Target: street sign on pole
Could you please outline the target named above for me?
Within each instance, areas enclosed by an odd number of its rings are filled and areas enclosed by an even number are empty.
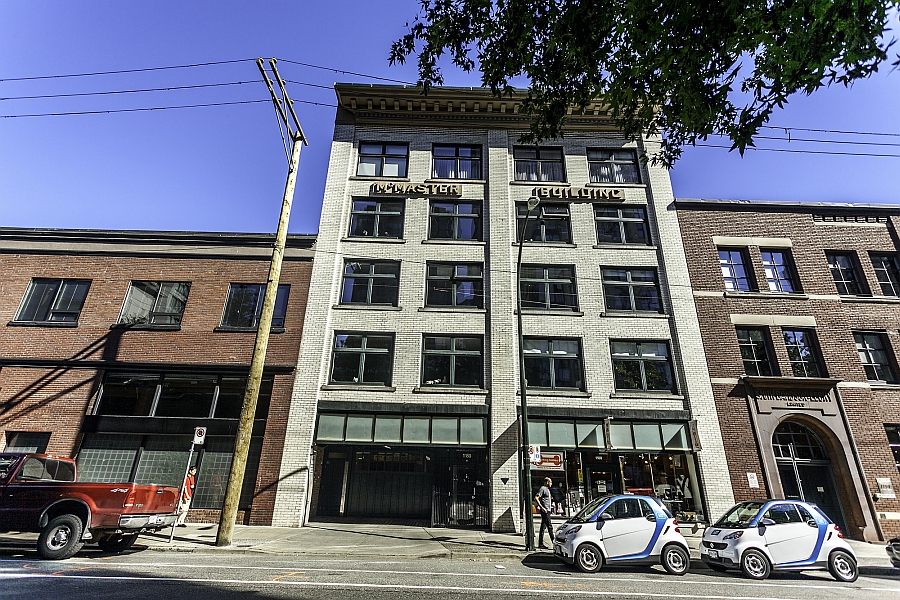
[[[531,444],[528,449],[530,462],[533,464],[541,464],[541,450],[539,445]]]
[[[194,433],[193,444],[198,445],[203,445],[205,440],[207,428],[205,427],[195,427]]]

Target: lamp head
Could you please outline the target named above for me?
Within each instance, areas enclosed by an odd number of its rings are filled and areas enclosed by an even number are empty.
[[[528,199],[527,204],[527,208],[529,212],[538,206],[540,202],[540,198],[536,196],[533,196]]]

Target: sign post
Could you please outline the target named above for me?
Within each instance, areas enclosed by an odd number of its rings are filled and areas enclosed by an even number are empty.
[[[205,441],[207,427],[195,427],[194,434],[190,448],[188,459],[181,485],[179,494],[176,501],[176,513],[178,513],[184,493],[187,477],[191,467],[194,450],[196,445],[203,445]],[[173,541],[177,519],[173,522],[168,543]]]

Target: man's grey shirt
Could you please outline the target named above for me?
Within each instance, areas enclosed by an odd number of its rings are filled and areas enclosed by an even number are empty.
[[[542,486],[539,490],[537,494],[537,498],[539,503],[546,511],[550,511],[551,507],[552,498],[551,493],[548,487]]]

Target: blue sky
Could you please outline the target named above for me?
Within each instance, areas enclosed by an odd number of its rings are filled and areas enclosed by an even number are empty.
[[[287,164],[271,103],[206,108],[60,117],[0,118],[0,226],[29,227],[230,231],[275,231]],[[91,2],[0,0],[0,79],[142,68],[269,56],[415,82],[415,66],[388,67],[389,44],[403,34],[419,7],[415,0],[236,2],[222,1]],[[896,184],[900,158],[750,151],[744,157],[715,148],[689,148],[671,173],[676,196],[813,201],[900,202]],[[226,65],[115,75],[0,82],[0,115],[101,110],[264,99],[268,96],[252,61]],[[833,88],[795,99],[771,121],[776,126],[900,134],[900,74],[885,66],[880,74],[849,89]],[[303,150],[291,228],[292,233],[316,232],[333,127],[334,108],[300,104],[297,109],[311,144]],[[759,146],[787,149],[900,155],[900,138],[793,132],[792,139],[800,137],[898,145],[868,146],[759,140]],[[282,63],[279,69],[288,80],[328,86],[337,81],[372,81],[362,78]],[[202,89],[66,98],[14,100],[6,98],[237,82],[250,83]],[[335,95],[328,89],[293,84],[288,88],[294,99],[333,104]],[[446,84],[479,86],[479,76],[448,68]],[[784,131],[769,130],[766,135],[784,137]]]

